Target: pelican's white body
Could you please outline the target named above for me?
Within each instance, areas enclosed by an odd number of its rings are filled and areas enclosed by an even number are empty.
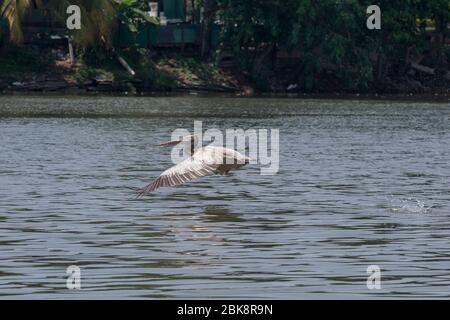
[[[250,159],[234,150],[227,148],[209,145],[195,150],[197,144],[197,140],[195,136],[185,138],[177,143],[184,143],[191,142],[187,145],[186,152],[191,156],[173,167],[165,171],[152,183],[146,187],[140,192],[139,197],[152,192],[161,187],[170,187],[177,186],[207,175],[213,173],[225,175],[231,171],[236,170],[249,163]],[[170,142],[163,145],[172,145],[178,142]]]

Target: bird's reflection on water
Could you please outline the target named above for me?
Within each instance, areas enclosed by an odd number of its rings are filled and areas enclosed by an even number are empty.
[[[210,207],[206,207],[203,212],[203,215],[201,215],[203,221],[208,222],[241,222],[245,220],[238,214],[230,211],[230,209],[226,207],[218,207],[212,206]]]

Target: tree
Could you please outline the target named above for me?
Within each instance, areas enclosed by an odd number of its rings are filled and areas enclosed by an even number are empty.
[[[111,37],[114,27],[117,22],[117,16],[120,8],[124,18],[127,14],[125,8],[133,6],[136,1],[124,0],[97,0],[93,1],[89,0],[3,0],[0,6],[0,18],[4,17],[8,22],[10,41],[15,44],[21,44],[23,41],[23,33],[22,28],[24,19],[34,10],[44,10],[52,21],[57,22],[64,26],[67,18],[66,10],[69,5],[76,5],[80,7],[82,18],[82,26],[80,31],[73,31],[74,41],[82,47],[96,46],[100,45],[106,47],[111,47]],[[135,14],[140,13],[137,8],[132,8]]]
[[[210,52],[210,48],[212,28],[214,21],[215,17],[215,13],[217,9],[217,4],[216,0],[203,0],[203,16],[202,31],[201,38],[202,36],[201,45],[201,56],[204,57],[208,56]]]
[[[291,76],[291,81],[298,81],[302,90],[311,91],[320,86],[324,75],[334,76],[336,84],[352,91],[364,90],[374,83],[384,81],[388,73],[399,74],[406,72],[408,63],[407,54],[409,47],[416,46],[422,50],[432,50],[434,56],[442,59],[450,11],[448,0],[409,0],[397,1],[385,0],[375,1],[382,9],[382,30],[370,30],[366,28],[366,8],[375,3],[370,0],[272,0],[268,1],[254,0],[217,0],[219,5],[218,16],[223,26],[221,42],[232,48],[244,67],[248,69],[255,76],[270,65],[267,60],[277,49],[290,50],[295,49],[301,51],[301,60]],[[417,18],[431,18],[437,26],[433,42],[428,41],[426,34],[417,27]]]
[[[0,5],[0,18],[4,18],[7,20],[9,29],[9,37],[12,42],[17,44],[22,42],[23,38],[22,27],[22,21],[25,15],[31,11],[31,10],[43,5],[42,0],[4,0]]]
[[[119,21],[125,24],[131,32],[138,32],[138,25],[140,21],[152,24],[159,24],[159,20],[157,18],[149,16],[146,11],[148,12],[147,3],[142,1],[136,0],[116,0],[118,6],[116,15]]]

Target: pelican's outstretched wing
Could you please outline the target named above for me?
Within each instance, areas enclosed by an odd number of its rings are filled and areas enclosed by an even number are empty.
[[[198,178],[206,176],[211,173],[217,170],[218,166],[217,164],[210,163],[201,159],[202,158],[194,157],[185,160],[181,162],[177,165],[169,169],[164,172],[153,182],[144,188],[139,192],[138,197],[139,198],[152,192],[161,187],[169,187],[178,186]]]

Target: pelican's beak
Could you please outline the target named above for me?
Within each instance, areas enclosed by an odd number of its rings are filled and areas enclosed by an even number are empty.
[[[174,141],[170,141],[162,143],[158,146],[162,147],[169,147],[174,146],[182,142],[181,140],[176,140]]]

